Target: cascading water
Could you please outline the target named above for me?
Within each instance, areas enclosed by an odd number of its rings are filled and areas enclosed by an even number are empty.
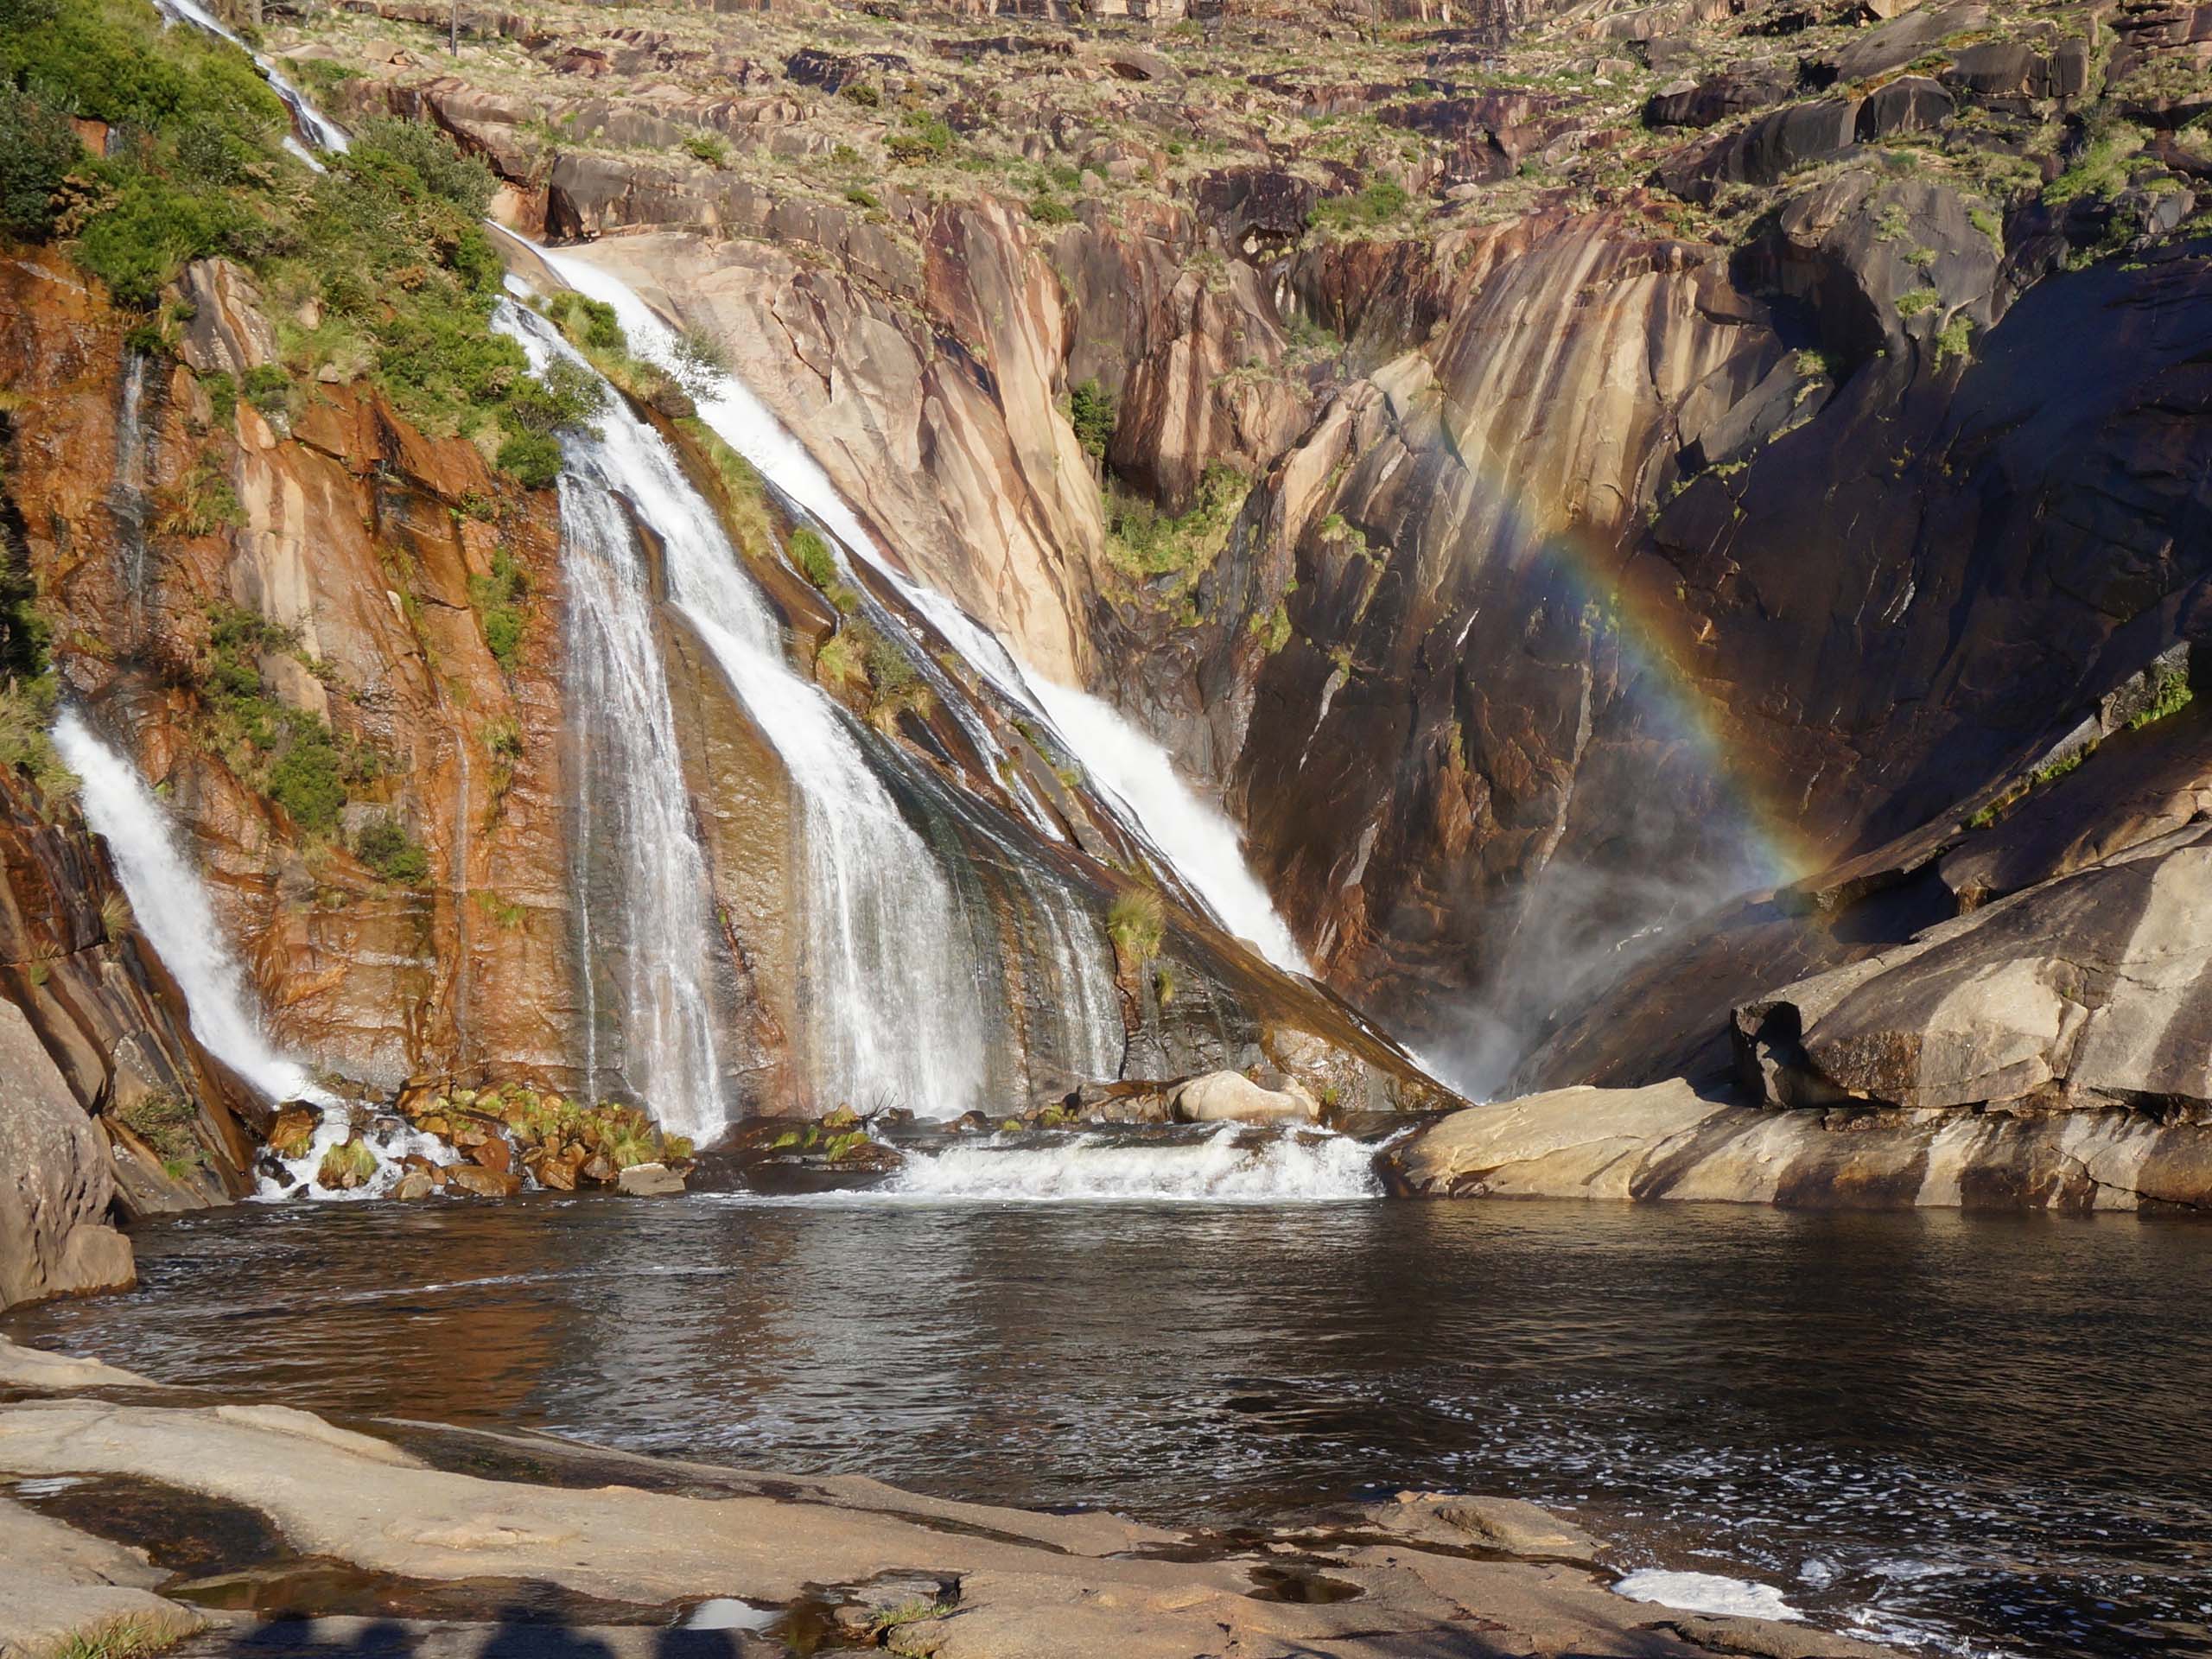
[[[807,865],[804,976],[812,1076],[826,1098],[866,1109],[898,1103],[925,1116],[953,1116],[976,1104],[982,1084],[983,1035],[976,975],[950,890],[936,862],[864,759],[845,714],[786,664],[779,626],[753,588],[709,505],[694,490],[663,439],[610,392],[598,436],[567,440],[572,467],[622,493],[661,539],[669,600],[693,626],[758,727],[775,747],[800,796]],[[558,355],[588,369],[542,318],[511,307],[502,319],[520,338],[537,368]]]
[[[548,248],[538,251],[547,266],[575,289],[614,308],[634,353],[686,378],[700,417],[851,555],[864,558],[1011,702],[1040,716],[1091,777],[1117,798],[1129,827],[1141,834],[1228,930],[1249,940],[1277,966],[1301,974],[1309,970],[1301,953],[1262,887],[1245,866],[1233,825],[1182,783],[1166,752],[1103,702],[1027,672],[1003,645],[943,596],[918,584],[883,560],[872,537],[805,448],[735,376],[687,370],[676,334],[626,283],[588,261]]]
[[[61,758],[81,781],[80,802],[89,825],[105,840],[137,925],[186,996],[192,1032],[201,1046],[272,1102],[307,1101],[318,1108],[322,1119],[306,1152],[288,1162],[289,1181],[264,1181],[261,1196],[277,1197],[298,1189],[320,1196],[364,1197],[382,1193],[398,1178],[397,1159],[412,1151],[441,1161],[450,1156],[436,1141],[404,1130],[365,1138],[379,1160],[378,1173],[368,1184],[344,1193],[322,1188],[313,1180],[325,1153],[357,1133],[343,1104],[312,1082],[305,1065],[270,1041],[242,967],[228,947],[200,875],[172,831],[161,803],[130,762],[102,741],[74,709],[63,710],[52,735]]]
[[[713,518],[658,437],[614,397],[605,436],[569,440],[563,490],[564,531],[597,548],[604,594],[645,601],[637,556],[609,492],[619,489],[665,542],[670,599],[699,632],[754,719],[776,745],[803,797],[810,879],[808,950],[813,1072],[826,1088],[860,1105],[901,1103],[927,1115],[948,1116],[974,1103],[984,1073],[982,977],[965,957],[951,889],[870,766],[846,715],[784,662],[779,632]],[[540,248],[545,264],[581,292],[615,305],[636,352],[687,382],[702,419],[830,533],[842,555],[863,556],[1010,702],[1054,723],[1015,659],[947,601],[891,568],[811,458],[739,381],[687,367],[672,333],[620,281],[582,262]],[[1061,742],[1105,784],[1125,790],[1125,815],[1223,920],[1300,969],[1294,943],[1236,855],[1234,832],[1177,782],[1164,754],[1100,706]],[[645,1090],[670,1125],[709,1135],[722,1124],[705,971],[690,969],[688,943],[672,963],[644,963],[636,950],[613,952],[632,1026],[641,1008],[658,1078]],[[1108,1077],[1120,1069],[1120,1019],[1100,922],[1072,893],[1015,859],[1011,867],[1049,935],[1064,1063]],[[654,873],[637,872],[652,907],[689,890],[696,840],[662,787],[649,810],[630,798],[618,818],[630,830],[671,836]],[[601,687],[644,702],[622,718],[657,755],[668,707],[657,652],[612,651]],[[586,885],[592,860],[580,852],[578,931],[586,964],[587,1070],[600,1071],[597,966],[605,963]],[[347,138],[257,54],[255,58],[306,134],[325,149],[345,150]],[[989,763],[1004,759],[988,728],[955,695],[944,699]],[[535,359],[568,348],[533,316],[507,317]],[[171,16],[237,42],[195,0],[160,0]],[[1018,807],[1047,834],[1059,831],[1017,774],[1012,788]],[[632,587],[607,555],[619,548],[640,581]],[[925,658],[918,667],[942,695],[945,676]],[[673,903],[678,938],[689,933],[680,899]],[[576,475],[606,464],[588,489]]]
[[[175,19],[220,37],[248,53],[273,90],[290,111],[300,130],[317,149],[343,153],[350,148],[350,138],[343,128],[326,118],[265,56],[254,49],[194,0],[156,0],[159,9]],[[317,172],[324,170],[310,151],[295,145],[302,160]]]
[[[143,412],[149,358],[146,353],[126,349],[116,432],[115,467],[108,495],[108,505],[121,534],[124,582],[131,599],[137,633],[143,636],[147,602],[149,543],[147,532],[149,442]]]
[[[839,1196],[842,1201],[1174,1202],[1291,1204],[1369,1199],[1382,1197],[1373,1147],[1345,1136],[1313,1130],[1259,1130],[1232,1123],[1166,1135],[1099,1131],[1054,1135],[967,1139],[941,1150],[916,1152],[895,1175],[878,1187]]]
[[[586,1093],[596,1097],[612,1071],[672,1130],[702,1141],[720,1132],[728,1122],[716,1052],[712,959],[713,895],[692,817],[654,624],[647,572],[632,526],[588,441],[572,440],[558,491],[568,590],[568,729],[579,760],[574,850],[579,977],[586,999]],[[601,1032],[604,1017],[619,1052],[610,1059]]]

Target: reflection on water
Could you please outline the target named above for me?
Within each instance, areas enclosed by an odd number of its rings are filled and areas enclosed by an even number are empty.
[[[21,1312],[8,1332],[192,1382],[328,1408],[547,1428],[630,1447],[804,1471],[855,1471],[940,1493],[1026,1505],[1105,1504],[1165,1522],[1245,1522],[1412,1485],[1508,1492],[1567,1506],[1597,1531],[1633,1541],[1628,1560],[1756,1578],[1821,1619],[1961,1653],[2212,1654],[2212,1449],[2202,1430],[2212,1366],[2212,1233],[2131,1220],[1796,1215],[1746,1208],[1356,1204],[1263,1210],[1196,1206],[764,1206],[705,1197],[657,1204],[547,1198],[499,1205],[293,1207],[190,1217],[139,1230],[140,1291]]]

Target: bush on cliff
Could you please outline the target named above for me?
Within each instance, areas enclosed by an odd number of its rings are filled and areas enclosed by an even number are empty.
[[[386,881],[406,886],[419,885],[429,875],[429,860],[425,849],[393,816],[386,812],[365,823],[356,839],[356,855]]]
[[[11,86],[0,87],[0,237],[38,241],[48,235],[54,221],[54,200],[79,153],[73,130],[59,112],[40,105]]]

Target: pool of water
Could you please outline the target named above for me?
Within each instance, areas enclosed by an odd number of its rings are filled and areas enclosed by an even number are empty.
[[[137,1229],[142,1287],[130,1294],[18,1311],[0,1329],[177,1381],[327,1409],[544,1428],[628,1447],[798,1471],[855,1471],[940,1494],[1028,1506],[1103,1505],[1168,1523],[1270,1523],[1409,1486],[1510,1493],[1559,1506],[1624,1546],[1619,1563],[1754,1579],[1820,1622],[1948,1653],[2091,1656],[2212,1654],[2212,1230],[2131,1219],[1808,1215],[1751,1208],[1523,1205],[760,1202],[713,1194],[653,1202],[537,1196],[509,1203],[250,1207]]]

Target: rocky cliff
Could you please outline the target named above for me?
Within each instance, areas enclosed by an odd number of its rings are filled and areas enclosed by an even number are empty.
[[[500,170],[517,222],[572,241],[713,335],[901,556],[1048,670],[1102,688],[1153,727],[1236,810],[1260,868],[1326,978],[1485,1085],[1566,1078],[1529,1051],[1589,990],[1719,900],[1878,845],[2025,766],[2190,629],[2206,513],[2198,118],[2210,102],[2195,15],[2135,5],[1805,7],[1580,6],[1510,18],[1517,33],[1227,10],[1202,26],[842,17],[831,46],[774,14],[704,21],[675,8],[612,34],[589,10],[479,15],[457,61],[437,54],[405,5],[317,20],[288,49],[353,111],[392,108],[439,123]]]

